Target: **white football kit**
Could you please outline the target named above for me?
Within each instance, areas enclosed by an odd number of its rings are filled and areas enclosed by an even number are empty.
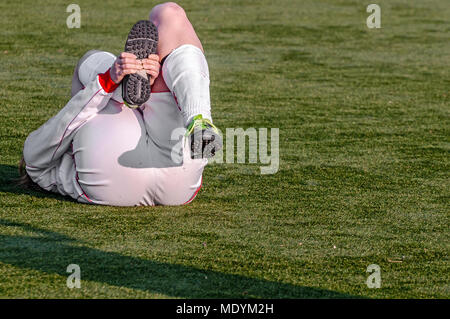
[[[162,68],[163,77],[170,91],[164,92],[152,92],[150,99],[138,109],[132,109],[125,106],[121,97],[121,86],[117,86],[110,78],[109,69],[116,58],[111,54],[101,51],[102,56],[95,54],[89,63],[83,63],[79,69],[79,79],[85,87],[76,94],[59,113],[29,135],[24,144],[24,157],[27,172],[33,181],[46,190],[70,196],[80,202],[118,206],[163,205],[179,205],[188,203],[193,200],[201,186],[203,169],[207,163],[207,159],[191,159],[190,150],[180,128],[185,128],[186,116],[180,106],[191,99],[196,90],[205,90],[205,88],[194,88],[194,92],[189,92],[189,83],[183,79],[186,70],[177,71],[176,59],[188,57],[204,57],[200,49],[187,45],[174,50],[167,58]],[[198,80],[209,82],[207,65],[199,73]],[[205,117],[210,117],[208,103]],[[209,90],[207,98],[209,104]]]

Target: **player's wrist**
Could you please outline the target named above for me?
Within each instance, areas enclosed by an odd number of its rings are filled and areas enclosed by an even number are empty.
[[[119,80],[115,72],[112,72],[112,68],[114,67],[112,67],[106,72],[109,72],[110,77],[113,82],[117,84],[120,84],[121,80],[120,78]]]
[[[119,86],[120,82],[118,83],[115,82],[112,77],[110,72],[111,70],[112,69],[108,69],[106,72],[98,75],[99,79],[99,82],[104,91],[108,93],[111,93]]]

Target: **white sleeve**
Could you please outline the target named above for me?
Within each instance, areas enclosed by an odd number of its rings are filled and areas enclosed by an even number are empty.
[[[63,157],[68,152],[72,142],[74,133],[85,123],[105,107],[112,95],[112,93],[117,86],[110,78],[108,69],[106,73],[98,75],[93,81],[71,98],[64,108],[35,131],[30,134],[25,141],[23,153],[27,172],[33,181],[47,190],[72,195],[73,189],[70,185],[71,181],[64,180],[70,178],[71,172],[66,171],[69,169],[67,160],[63,161]],[[61,166],[64,166],[64,172],[60,171]]]

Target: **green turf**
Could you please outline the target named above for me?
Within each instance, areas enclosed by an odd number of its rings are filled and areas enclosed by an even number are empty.
[[[210,68],[214,120],[219,127],[279,127],[281,167],[277,174],[261,176],[257,165],[227,164],[208,166],[204,173],[204,186],[192,204],[181,207],[121,208],[82,205],[55,195],[21,190],[10,181],[17,176],[16,168],[26,136],[53,115],[68,101],[72,69],[82,53],[94,48],[119,53],[132,23],[145,17],[155,1],[78,1],[82,15],[82,29],[67,29],[65,11],[68,1],[1,1],[0,6],[0,174],[0,297],[50,298],[147,297],[286,297],[449,298],[449,167],[450,7],[447,0],[421,1],[391,0],[376,1],[382,8],[382,28],[369,30],[366,24],[368,1],[343,0],[181,1],[204,44]],[[66,288],[66,267],[73,262],[81,266],[82,289]],[[381,266],[382,289],[367,289],[367,266],[374,263]]]

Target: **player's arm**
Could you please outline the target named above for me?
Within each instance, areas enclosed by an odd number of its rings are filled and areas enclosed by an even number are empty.
[[[134,73],[143,68],[142,63],[138,63],[135,55],[128,53],[122,53],[116,60],[111,68],[103,74],[99,74],[94,80],[72,97],[72,98],[58,114],[50,119],[38,129],[30,134],[25,142],[24,149],[24,159],[27,166],[27,171],[33,175],[33,170],[39,170],[46,169],[55,164],[68,149],[72,141],[73,134],[77,129],[105,107],[111,97],[113,92],[122,80],[125,75]]]
[[[31,175],[34,180],[33,172],[31,171],[45,169],[55,164],[68,149],[72,140],[73,133],[83,124],[106,106],[114,90],[119,85],[112,81],[109,70],[103,74],[100,74],[82,90],[72,97],[65,107],[35,131],[30,134],[27,138],[24,145],[24,159],[27,166],[27,170]]]
[[[82,90],[75,94],[67,104],[57,115],[50,119],[38,129],[30,134],[27,138],[25,142],[23,155],[26,166],[26,170],[31,179],[39,184],[53,185],[57,186],[61,183],[58,180],[58,168],[60,164],[62,156],[67,153],[73,139],[73,135],[77,129],[105,107],[112,95],[112,93],[127,74],[134,73],[141,69],[145,69],[153,78],[154,69],[159,69],[159,62],[150,62],[154,66],[150,66],[148,61],[137,61],[135,55],[128,53],[122,53],[116,60],[113,65],[107,72],[100,74]]]

